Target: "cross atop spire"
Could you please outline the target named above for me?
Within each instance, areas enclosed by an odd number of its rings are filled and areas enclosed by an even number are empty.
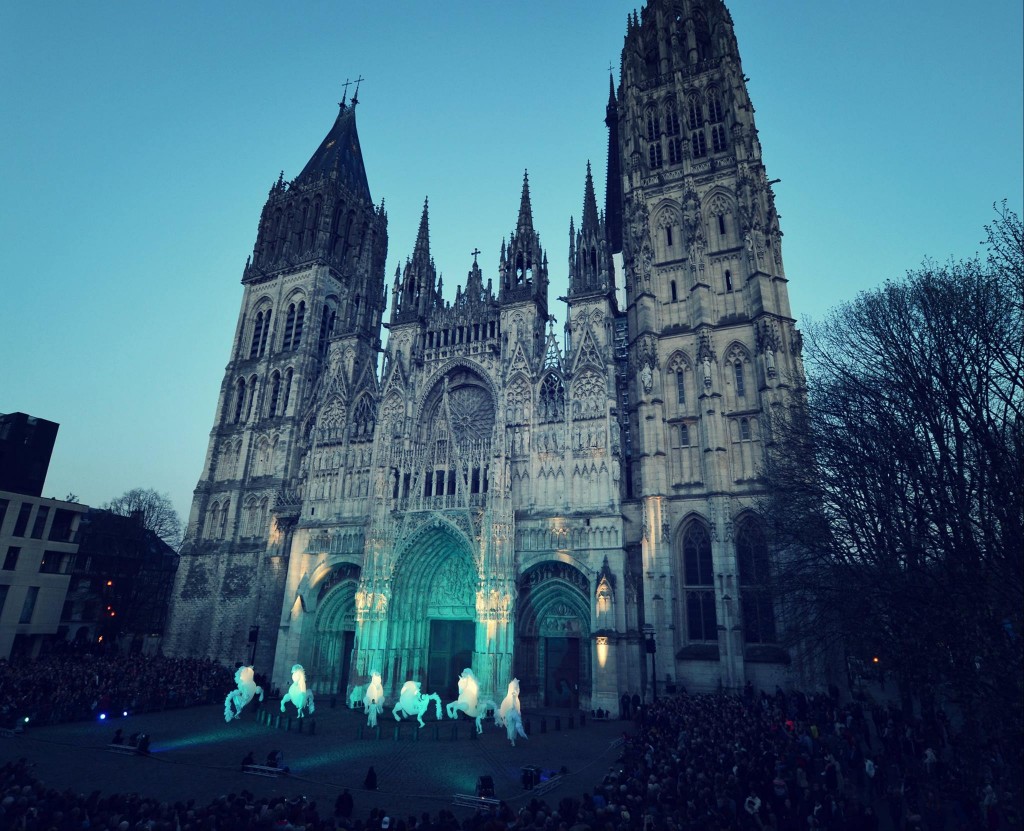
[[[361,75],[355,81],[356,88],[352,100],[352,106],[355,107],[358,103],[359,86],[364,79]]]
[[[346,105],[348,88],[352,82],[347,78],[343,85],[343,95],[342,99],[339,103],[339,107],[343,110]]]

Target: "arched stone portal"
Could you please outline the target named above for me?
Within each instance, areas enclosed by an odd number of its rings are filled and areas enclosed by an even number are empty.
[[[591,653],[590,632],[591,612],[589,580],[577,568],[562,562],[540,563],[526,571],[520,579],[517,611],[515,668],[521,685],[521,698],[524,703],[533,706],[576,708],[589,705],[591,694]]]
[[[331,572],[320,587],[314,625],[314,636],[309,656],[304,660],[312,690],[318,694],[345,696],[349,680],[351,660],[356,629],[355,598],[358,585],[359,569],[353,566],[344,566]]]
[[[468,541],[463,534],[443,520],[438,519],[410,542],[398,562],[393,580],[388,629],[389,633],[390,676],[385,682],[396,688],[409,679],[422,681],[425,690],[452,697],[457,693],[457,679],[462,669],[474,666],[477,637],[476,599],[479,588],[479,575]]]

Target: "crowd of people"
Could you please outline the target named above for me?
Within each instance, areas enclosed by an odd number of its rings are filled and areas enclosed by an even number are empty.
[[[220,664],[207,659],[175,658],[137,654],[111,656],[86,653],[49,654],[26,665],[16,665],[0,660],[0,726],[11,727],[27,718],[34,724],[47,724],[98,717],[100,713],[142,712],[209,703],[223,699],[224,691],[232,686],[231,673]]]
[[[749,685],[741,695],[677,695],[629,708],[621,746],[613,765],[588,792],[550,804],[526,792],[491,810],[460,821],[451,811],[403,817],[376,806],[364,819],[355,817],[353,794],[345,790],[332,808],[297,798],[258,798],[243,789],[201,806],[194,801],[170,803],[135,795],[59,792],[42,786],[25,759],[0,767],[0,828],[35,830],[197,831],[201,829],[283,829],[371,831],[759,831],[1000,831],[1018,824],[1011,761],[1002,754],[1020,752],[1012,743],[1003,749],[993,743],[982,765],[964,766],[956,737],[941,710],[909,718],[898,708],[853,701],[840,704],[837,692],[808,695],[798,692],[756,693]],[[35,691],[52,715],[97,711],[101,700],[135,708],[202,702],[222,694],[230,680],[222,669],[206,661],[122,658],[115,664],[105,659],[53,666],[55,676],[65,672],[61,683]],[[33,680],[1,668],[0,700],[16,709],[31,698]],[[369,788],[358,801],[381,804],[387,797]]]

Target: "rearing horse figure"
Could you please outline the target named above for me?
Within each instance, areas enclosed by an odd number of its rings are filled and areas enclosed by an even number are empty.
[[[458,681],[459,696],[457,700],[448,704],[446,710],[448,717],[454,719],[458,717],[457,712],[461,711],[471,718],[475,720],[477,733],[482,733],[482,720],[488,709],[495,709],[495,703],[489,700],[484,702],[479,702],[479,684],[471,668],[466,668],[462,672]]]
[[[432,699],[435,703],[435,716],[439,721],[442,717],[442,703],[439,695],[435,693],[425,694],[421,693],[421,683],[417,681],[406,681],[401,690],[399,701],[392,710],[395,721],[400,721],[399,711],[403,712],[408,715],[417,717],[420,729],[425,726],[422,716],[429,708],[429,704]]]
[[[237,686],[236,690],[230,692],[226,697],[224,715],[226,723],[239,718],[241,712],[257,693],[261,703],[264,699],[264,690],[254,682],[254,668],[250,666],[240,666],[235,674],[234,679]]]
[[[292,666],[291,676],[293,681],[286,694],[282,697],[280,710],[284,712],[286,708],[286,703],[290,701],[297,709],[297,717],[301,719],[305,713],[312,714],[315,708],[312,691],[307,690],[305,673],[302,665],[296,664]]]

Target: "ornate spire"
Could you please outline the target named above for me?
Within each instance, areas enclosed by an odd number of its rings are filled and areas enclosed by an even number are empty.
[[[532,208],[530,198],[528,172],[524,170],[524,174],[521,201],[517,225],[517,229],[521,234],[524,230],[533,231]]]
[[[429,198],[425,197],[422,213],[414,249],[414,258],[418,255],[425,255],[428,259],[430,255],[429,236],[429,218],[428,214],[429,204]]]
[[[582,218],[580,232],[587,233],[596,231],[599,221],[590,162],[588,159],[586,171],[585,188]]]

